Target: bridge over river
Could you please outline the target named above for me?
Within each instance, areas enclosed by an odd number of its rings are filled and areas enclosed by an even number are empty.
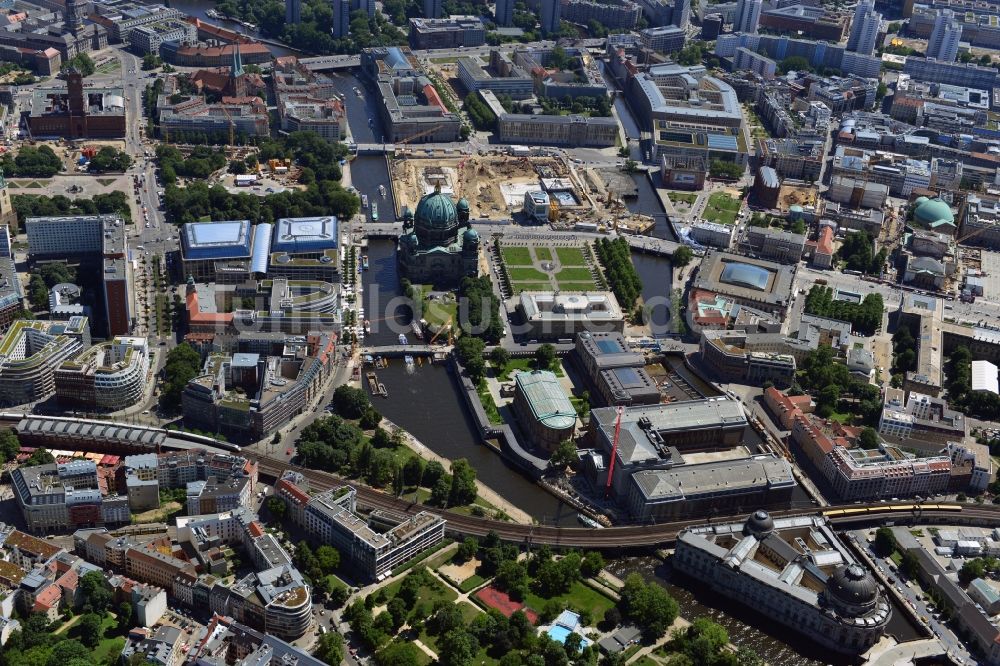
[[[548,240],[564,243],[570,238],[586,241],[592,241],[598,238],[608,237],[608,235],[581,231],[555,231],[547,227],[516,227],[487,220],[473,220],[473,225],[481,234],[490,235],[498,234],[510,240]],[[634,251],[668,257],[682,244],[674,241],[641,235],[621,234],[611,234],[612,237],[619,236],[625,239]],[[398,223],[366,223],[362,229],[369,238],[398,238],[402,233],[402,225]]]

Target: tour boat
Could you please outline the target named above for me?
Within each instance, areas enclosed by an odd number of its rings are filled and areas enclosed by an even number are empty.
[[[363,270],[368,270],[369,268],[369,260],[367,255],[362,255],[362,266]]]
[[[604,526],[599,523],[588,516],[578,512],[577,517],[579,522],[584,525],[594,528],[601,528]]]
[[[373,222],[378,220],[378,210],[377,206],[378,205],[373,202],[371,205],[371,217]]]
[[[361,200],[362,202],[362,207],[364,208],[368,208],[368,198],[366,194],[362,194]]]
[[[380,195],[384,198],[386,195],[386,189],[384,185],[385,184],[380,184],[378,188],[379,190]]]
[[[398,337],[398,341],[400,345],[407,345],[408,343],[407,337],[403,334],[401,332]]]

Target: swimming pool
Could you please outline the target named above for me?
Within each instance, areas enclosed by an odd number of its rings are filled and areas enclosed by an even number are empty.
[[[565,645],[565,641],[572,632],[565,627],[558,625],[553,625],[546,633],[554,640]],[[587,639],[581,637],[581,647],[587,647],[591,642]]]

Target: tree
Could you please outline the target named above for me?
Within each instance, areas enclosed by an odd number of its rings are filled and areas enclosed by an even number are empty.
[[[282,521],[286,514],[287,510],[286,504],[280,497],[272,495],[267,499],[266,504],[267,508],[270,513],[278,522]]]
[[[890,527],[881,527],[876,530],[875,537],[875,544],[876,548],[883,556],[887,556],[893,552],[897,547],[896,540]]]
[[[495,583],[500,589],[506,591],[513,598],[517,600],[522,600],[528,592],[530,580],[527,569],[523,563],[513,560],[505,560],[500,563],[496,573]]]
[[[402,473],[404,484],[408,486],[415,486],[419,484],[424,472],[424,468],[423,461],[417,456],[411,456],[403,466]]]
[[[477,495],[476,474],[475,470],[466,459],[461,458],[452,462],[451,471],[451,483],[448,500],[448,505],[453,507],[458,506],[464,506],[475,501]]]
[[[971,560],[967,560],[963,565],[959,572],[959,580],[963,585],[967,585],[974,580],[978,578],[982,578],[986,572],[985,561],[981,558],[976,558]]]
[[[162,375],[164,377],[161,394],[161,402],[165,407],[173,409],[180,405],[181,395],[188,382],[201,372],[201,356],[189,343],[182,343],[168,352]]]
[[[315,557],[320,570],[327,575],[332,573],[340,566],[340,553],[334,547],[327,545],[321,545],[315,551]]]
[[[504,368],[510,361],[510,354],[507,350],[500,346],[495,346],[489,355],[494,367],[500,369]]]
[[[588,551],[585,554],[581,563],[580,573],[585,577],[590,577],[595,576],[604,568],[605,564],[603,557],[599,551]]]
[[[370,406],[362,413],[359,422],[359,426],[365,430],[370,430],[376,428],[380,423],[383,417],[374,407]]]
[[[423,655],[417,647],[411,642],[393,642],[375,654],[375,663],[379,666],[420,666]]]
[[[82,663],[88,666],[92,665],[91,654],[93,653],[78,640],[70,639],[63,639],[54,645],[47,661],[41,662],[47,666],[67,666],[74,663]],[[11,661],[10,663],[20,663]]]
[[[16,434],[13,429],[8,428],[0,430],[0,464],[14,460],[19,452],[20,444]]]
[[[812,71],[812,70],[807,59],[801,56],[790,56],[780,61],[778,66],[780,73],[784,74],[791,71],[807,73]]]
[[[79,587],[83,603],[90,606],[93,612],[103,614],[110,606],[113,596],[102,571],[90,571],[80,578],[79,583]]]
[[[865,427],[859,436],[858,443],[861,448],[868,449],[877,449],[880,443],[880,439],[877,432],[872,427]]]
[[[630,574],[626,579],[620,594],[622,613],[637,624],[647,638],[654,639],[661,637],[677,616],[678,608],[677,602],[670,596],[664,588],[655,583],[648,584],[637,574]]]
[[[103,637],[101,629],[102,625],[102,621],[101,616],[96,613],[87,613],[81,617],[77,624],[81,642],[87,647],[93,648],[97,646]]]
[[[485,363],[483,359],[483,355],[485,344],[481,338],[470,336],[461,336],[455,346],[455,353],[459,361],[473,380],[478,383],[485,373]]]
[[[52,464],[56,462],[55,457],[48,451],[44,448],[37,448],[28,459],[21,463],[21,467],[28,467],[48,464]]]
[[[543,370],[547,370],[551,368],[555,362],[556,354],[555,348],[552,344],[544,343],[537,348],[535,352],[535,363],[537,368]]]
[[[710,164],[710,175],[712,178],[726,180],[736,180],[743,176],[744,169],[741,165],[731,162],[720,160],[712,160]]]
[[[428,462],[424,468],[423,475],[422,474],[423,481],[422,485],[425,487],[432,487],[447,474],[441,462],[434,460]]]
[[[479,648],[477,641],[470,633],[461,628],[456,628],[444,634],[438,642],[439,662],[442,666],[468,666],[472,664],[472,660]]]
[[[679,245],[672,254],[671,259],[672,264],[678,267],[683,267],[689,264],[693,257],[693,252],[691,248],[685,245]]]
[[[479,541],[474,537],[466,537],[459,545],[455,557],[458,562],[466,562],[474,558],[477,554],[479,550]]]
[[[133,607],[128,601],[122,601],[117,610],[117,627],[119,632],[124,634],[128,632],[132,625]]]
[[[554,466],[563,469],[577,461],[577,448],[575,443],[571,440],[563,440],[556,448],[553,452],[550,458],[550,463]]]
[[[345,384],[337,387],[334,392],[332,401],[339,414],[350,419],[357,419],[362,417],[368,407],[370,407],[370,402],[367,394],[363,389],[354,387]]]
[[[320,636],[317,647],[314,655],[330,666],[339,666],[344,658],[344,644],[343,637],[335,631],[330,631]]]

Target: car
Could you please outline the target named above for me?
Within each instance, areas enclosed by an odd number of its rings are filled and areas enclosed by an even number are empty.
[[[289,448],[287,449],[286,450],[286,455],[290,455],[292,454],[292,450],[293,449]]]

